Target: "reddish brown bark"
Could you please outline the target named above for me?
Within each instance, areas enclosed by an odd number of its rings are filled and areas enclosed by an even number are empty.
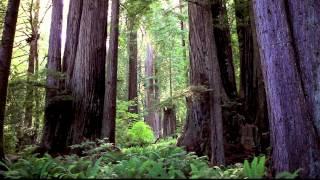
[[[256,34],[256,29],[254,24],[254,20],[252,12],[252,6],[251,0],[242,1],[236,0],[235,3],[237,26],[237,30],[239,39],[240,49],[240,96],[243,100],[244,114],[246,118],[246,123],[255,124],[258,128],[259,135],[259,139],[262,139],[262,133],[268,132],[268,122],[267,107],[265,91],[261,68],[261,63],[259,51],[257,43]],[[265,150],[269,145],[268,143],[260,142],[256,142],[257,147],[256,147],[258,151]]]
[[[12,54],[17,21],[20,2],[20,0],[9,0],[8,3],[4,24],[1,42],[0,47],[0,160],[4,160],[4,149],[3,134],[5,114],[5,109],[7,94],[8,82],[10,70]]]
[[[75,64],[75,59],[78,46],[79,36],[80,24],[82,13],[83,4],[83,0],[70,0],[69,7],[68,19],[67,23],[66,38],[65,48],[63,58],[63,70],[62,70],[65,74],[66,75],[65,86],[68,92],[69,90],[70,92],[70,80],[73,74],[73,72]]]
[[[197,3],[189,2],[189,25],[190,33],[189,37],[190,47],[190,85],[196,87],[193,97],[187,97],[187,119],[183,135],[179,138],[178,143],[179,146],[183,146],[189,151],[193,151],[200,155],[209,155],[213,164],[224,164],[223,132],[222,125],[221,100],[220,92],[221,88],[221,83],[219,65],[217,54],[217,50],[212,26],[213,22],[212,16],[211,5],[208,1],[197,1]],[[206,91],[197,91],[196,89],[202,86],[209,89]]]
[[[176,111],[175,107],[165,107],[163,110],[163,137],[166,137],[174,135],[176,131]]]
[[[217,54],[219,61],[220,70],[223,87],[222,91],[230,98],[235,98],[237,95],[237,91],[236,86],[232,52],[230,32],[229,24],[224,0],[216,0],[212,3],[211,8],[213,19],[214,33],[217,50]]]
[[[129,16],[128,21],[128,47],[129,65],[128,84],[128,100],[130,101],[134,101],[135,105],[129,107],[129,112],[134,113],[138,113],[138,109],[137,102],[138,104],[137,96],[138,98],[137,81],[137,75],[138,54],[137,39],[137,28],[135,22],[134,24],[135,18]]]
[[[49,43],[48,57],[47,70],[47,85],[46,94],[45,115],[45,119],[44,132],[42,137],[41,146],[46,149],[51,150],[60,148],[60,143],[64,142],[65,137],[60,139],[56,139],[55,140],[56,136],[61,137],[57,130],[58,126],[64,126],[61,118],[63,111],[61,108],[60,100],[61,99],[57,98],[59,91],[59,80],[57,74],[61,72],[61,37],[62,29],[63,7],[63,0],[52,0],[52,10],[51,25]]]
[[[107,27],[108,4],[108,0],[101,0],[97,1],[87,0],[83,0],[83,6],[80,25],[78,46],[75,58],[75,62],[70,84],[73,101],[73,117],[71,123],[71,127],[68,142],[70,144],[76,144],[81,142],[86,139],[94,140],[101,137],[101,129],[103,114],[103,109],[105,86],[105,69],[106,49]]]
[[[115,143],[115,134],[116,108],[117,86],[117,76],[118,54],[118,50],[119,28],[119,7],[120,5],[119,0],[113,0],[111,9],[112,13],[111,20],[111,30],[110,35],[109,50],[107,58],[107,65],[106,74],[107,72],[106,81],[105,93],[104,106],[104,111],[102,125],[102,137],[107,137],[110,143]]]

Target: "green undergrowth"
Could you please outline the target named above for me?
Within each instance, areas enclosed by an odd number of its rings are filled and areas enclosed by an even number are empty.
[[[47,154],[40,158],[35,154],[32,155],[30,149],[25,151],[16,162],[7,162],[6,165],[7,170],[1,173],[7,178],[44,178],[48,179],[55,178],[97,178],[101,179],[110,178],[161,178],[165,179],[184,178],[182,179],[209,178],[262,178],[265,174],[265,169],[264,164],[265,158],[254,159],[252,163],[245,162],[245,169],[241,163],[226,167],[209,166],[207,157],[199,157],[192,153],[188,153],[181,148],[176,146],[176,139],[166,139],[154,144],[142,147],[141,146],[119,149],[107,143],[103,139],[96,142],[85,142],[79,145],[72,146],[72,148],[77,148],[82,150],[81,156],[75,154],[63,156],[53,157]]]

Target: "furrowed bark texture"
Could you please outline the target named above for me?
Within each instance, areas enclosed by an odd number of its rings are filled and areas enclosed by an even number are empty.
[[[0,47],[0,159],[4,161],[4,148],[3,135],[5,114],[5,110],[7,95],[8,82],[10,71],[11,61],[15,34],[17,21],[20,2],[20,0],[9,0],[8,3],[6,14],[4,21],[4,24],[2,36]]]
[[[70,81],[73,74],[73,72],[75,64],[75,59],[77,51],[79,38],[80,23],[82,14],[83,2],[83,0],[70,0],[69,6],[69,10],[67,24],[66,37],[65,48],[63,58],[63,70],[62,70],[66,75],[65,86],[68,92],[69,90],[70,92]]]
[[[106,48],[107,26],[108,4],[108,0],[98,0],[94,1],[90,0],[83,0],[83,6],[80,27],[79,34],[79,38],[73,73],[71,79],[71,87],[73,102],[73,113],[74,117],[72,118],[70,134],[68,141],[69,144],[76,144],[81,142],[86,139],[92,140],[101,137],[101,129],[103,114],[104,95],[105,87],[105,70]]]
[[[107,72],[106,81],[105,93],[104,106],[104,111],[102,125],[102,137],[107,137],[111,143],[115,143],[115,134],[116,108],[117,86],[117,76],[118,54],[118,50],[119,28],[119,7],[120,5],[119,0],[113,0],[112,5],[111,28],[110,37],[109,50],[107,58],[107,65],[106,74]]]
[[[174,135],[176,131],[176,111],[175,107],[167,107],[163,109],[164,114],[163,119],[163,137],[166,137]]]
[[[237,95],[235,76],[233,63],[233,59],[231,43],[230,30],[227,17],[227,13],[224,0],[215,0],[211,7],[212,14],[213,18],[214,33],[217,50],[217,55],[218,55],[221,77],[223,86],[222,86],[226,94],[230,98],[235,98]]]
[[[302,80],[303,90],[308,102],[312,108],[313,115],[312,113],[314,123],[317,129],[317,134],[320,135],[320,39],[319,35],[320,33],[320,1],[314,0],[306,0],[302,1],[294,0],[286,1],[286,10],[288,14],[288,22],[290,23],[289,27],[291,31],[293,37],[295,52],[297,56],[297,64],[301,73]]]
[[[256,34],[256,28],[254,24],[254,20],[252,12],[252,6],[251,0],[247,0],[243,1],[239,0],[236,0],[235,3],[237,26],[237,31],[239,39],[240,49],[240,96],[244,101],[244,112],[246,119],[246,123],[255,124],[258,128],[260,139],[262,139],[262,133],[268,132],[268,122],[267,107],[265,91],[261,68],[261,63],[259,51],[257,43]],[[257,143],[259,151],[264,149],[269,146],[269,145],[262,142]]]
[[[53,150],[58,150],[62,145],[66,136],[66,132],[61,134],[57,132],[58,126],[64,126],[60,123],[63,123],[64,119],[62,118],[63,114],[63,110],[59,108],[61,108],[60,101],[58,97],[59,93],[59,79],[57,74],[61,72],[61,37],[62,29],[63,7],[63,0],[52,0],[52,14],[50,34],[49,43],[48,60],[47,67],[47,85],[46,92],[45,113],[45,117],[44,132],[42,137],[41,146],[49,151]]]
[[[134,18],[130,17],[128,19],[128,49],[129,61],[129,65],[128,88],[128,100],[130,101],[134,100],[135,103],[137,103],[138,92],[137,89],[137,69],[138,59],[137,34],[137,30],[134,23]],[[138,106],[136,105],[132,105],[134,106],[129,107],[129,111],[132,113],[138,113]]]
[[[221,83],[219,65],[217,54],[217,50],[212,25],[213,23],[211,7],[211,3],[207,2],[199,1],[196,3],[189,2],[189,25],[190,33],[189,37],[190,47],[190,85],[196,87],[203,86],[209,89],[206,91],[195,91],[193,96],[187,98],[187,117],[186,124],[184,128],[184,134],[179,138],[178,143],[179,146],[183,146],[189,151],[193,151],[200,155],[207,155],[210,157],[213,164],[224,164],[223,133],[222,124],[221,101],[220,91]]]
[[[304,88],[304,79],[301,72],[300,54],[302,54],[297,46],[300,42],[296,36],[300,28],[293,26],[292,22],[292,18],[314,21],[315,16],[310,16],[308,19],[307,12],[301,13],[297,13],[299,16],[292,12],[290,7],[301,5],[299,1],[291,1],[281,0],[277,1],[263,0],[255,0],[253,5],[254,9],[258,40],[262,62],[263,75],[266,83],[266,92],[268,100],[270,125],[271,129],[271,138],[273,150],[272,153],[272,165],[276,173],[283,171],[293,171],[299,168],[303,168],[301,175],[302,177],[319,178],[320,174],[319,170],[320,164],[319,138],[317,134],[313,119],[314,108],[309,104],[307,94]],[[313,9],[311,15],[319,10],[315,6],[320,4],[316,1],[304,1],[307,8]],[[299,24],[305,28],[314,27],[314,24],[304,24],[303,21]],[[304,36],[306,41],[312,42],[314,37],[311,39]],[[315,41],[310,44],[311,47],[320,43]],[[299,10],[304,9],[299,6]],[[310,48],[306,47],[305,51]]]
[[[78,40],[79,36],[80,23],[82,12],[83,0],[72,0],[70,1],[67,28],[67,36],[64,55],[63,59],[63,63],[62,72],[66,74],[66,78],[64,81],[60,81],[59,88],[59,93],[52,100],[46,111],[50,116],[45,122],[41,148],[45,151],[47,150],[52,153],[57,152],[61,152],[66,148],[67,144],[67,138],[70,130],[72,115],[73,117],[72,104],[71,89],[70,82],[70,78],[73,73],[73,69],[75,62],[75,55],[77,51]]]

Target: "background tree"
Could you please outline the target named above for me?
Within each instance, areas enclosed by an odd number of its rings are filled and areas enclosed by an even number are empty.
[[[116,114],[117,80],[118,57],[119,23],[119,12],[120,4],[119,0],[113,0],[111,9],[112,13],[111,18],[111,28],[110,36],[109,49],[107,57],[106,82],[105,92],[104,107],[104,111],[102,125],[102,137],[107,137],[111,143],[115,143],[115,128]]]

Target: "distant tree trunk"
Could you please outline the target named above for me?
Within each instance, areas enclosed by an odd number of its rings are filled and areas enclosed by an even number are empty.
[[[105,86],[105,70],[106,48],[107,28],[108,6],[108,0],[101,0],[97,1],[87,0],[83,0],[83,7],[80,26],[78,46],[71,81],[71,89],[73,101],[73,118],[72,118],[70,134],[68,141],[69,144],[76,144],[81,142],[86,139],[92,140],[101,137],[101,130],[103,114],[103,109]]]
[[[30,23],[31,27],[31,36],[29,41],[28,42],[30,47],[29,52],[27,76],[27,80],[29,83],[27,85],[25,104],[26,104],[25,111],[25,117],[24,122],[25,126],[29,128],[32,127],[33,108],[34,94],[34,86],[29,82],[31,77],[35,72],[35,64],[38,58],[38,41],[39,37],[38,33],[39,25],[38,18],[39,20],[39,10],[40,2],[41,1],[37,0],[31,5],[30,14],[31,14],[29,18]],[[32,17],[32,15],[34,11],[34,15]]]
[[[138,92],[137,87],[137,65],[138,61],[137,32],[137,28],[134,22],[136,18],[130,17],[128,17],[128,41],[127,43],[128,47],[129,65],[128,84],[128,100],[130,101],[134,100],[135,103],[137,103]],[[138,106],[136,105],[132,105],[134,106],[129,107],[129,112],[134,113],[138,113]]]
[[[107,65],[106,74],[107,72],[106,81],[105,93],[104,106],[104,111],[102,125],[102,137],[107,137],[111,143],[115,143],[115,132],[116,110],[117,80],[117,76],[118,54],[118,50],[119,28],[119,8],[120,4],[119,0],[112,0],[112,5],[111,12],[112,10],[111,23],[111,29],[110,36],[109,49],[107,61]]]
[[[155,106],[156,102],[155,82],[154,61],[154,54],[152,46],[149,42],[147,45],[147,54],[145,64],[146,85],[146,92],[145,97],[146,101],[145,105],[147,110],[147,114],[145,118],[145,120],[152,128],[156,137],[159,138],[161,133],[160,132],[160,125],[159,120],[160,120]]]
[[[222,93],[224,94],[223,89],[228,97],[229,98],[233,98],[237,97],[237,93],[233,61],[230,32],[229,24],[224,0],[215,0],[211,7],[212,14],[213,18],[214,31],[215,41],[217,45],[217,51],[219,62],[221,77],[223,86]]]
[[[8,3],[6,15],[5,17],[1,43],[0,46],[0,160],[4,160],[4,148],[3,135],[5,114],[5,110],[7,94],[8,82],[10,70],[12,54],[17,21],[18,13],[20,2],[20,0],[9,0]]]
[[[189,151],[193,151],[200,155],[209,155],[212,163],[220,165],[224,164],[223,131],[222,121],[221,102],[220,89],[221,91],[221,83],[219,65],[217,54],[217,50],[212,25],[213,23],[211,5],[208,1],[197,1],[197,4],[193,2],[188,2],[189,10],[189,25],[190,33],[189,37],[190,47],[190,85],[194,87],[193,96],[187,98],[187,118],[184,133],[178,140],[178,145],[183,146]],[[203,86],[210,90],[203,90]]]
[[[166,137],[174,135],[176,131],[176,110],[174,106],[170,107],[169,105],[169,107],[165,107],[163,110],[164,114],[163,119],[163,137]]]
[[[255,0],[253,6],[254,6],[255,22],[257,29],[258,42],[262,59],[262,64],[263,74],[266,85],[266,92],[268,100],[270,125],[271,130],[272,154],[272,165],[276,173],[283,171],[293,171],[299,168],[303,168],[300,176],[308,178],[319,178],[320,174],[319,170],[320,166],[320,152],[319,139],[313,119],[314,108],[308,100],[309,92],[304,89],[307,84],[304,82],[305,78],[315,78],[312,76],[303,77],[303,70],[300,66],[304,66],[306,62],[310,63],[313,61],[301,60],[305,53],[314,52],[314,54],[306,56],[314,57],[314,60],[320,60],[315,55],[319,54],[319,41],[314,40],[319,32],[319,12],[320,2],[314,0],[300,1],[293,0],[289,2],[284,0],[275,1],[263,0]],[[302,36],[305,42],[301,41]],[[304,42],[309,46],[304,46]]]
[[[235,3],[237,26],[237,30],[239,39],[240,49],[240,96],[244,101],[244,111],[247,123],[254,124],[258,127],[258,131],[261,137],[263,132],[268,132],[268,120],[266,99],[265,90],[262,74],[261,67],[261,63],[259,51],[257,43],[256,34],[256,29],[254,24],[252,11],[251,0],[242,1],[236,0]],[[257,144],[258,146],[263,145],[264,150],[268,145],[266,144]]]
[[[49,150],[58,149],[63,145],[59,145],[64,141],[65,137],[63,138],[60,134],[56,134],[58,126],[64,126],[59,124],[65,120],[61,119],[64,112],[60,103],[61,99],[57,98],[59,91],[59,79],[57,74],[61,72],[61,37],[62,29],[63,7],[63,0],[52,0],[52,14],[50,34],[49,43],[48,57],[47,70],[47,87],[46,91],[45,114],[45,120],[44,131],[41,145],[45,148]],[[56,139],[56,135],[57,136],[62,138],[60,139]]]
[[[163,109],[164,116],[163,117],[163,137],[174,135],[176,130],[176,111],[175,106],[173,102],[173,91],[172,72],[172,59],[170,59],[169,62],[169,80],[170,98],[170,104]]]
[[[184,61],[187,61],[187,50],[185,36],[183,33],[181,36],[181,43],[183,51],[183,56],[182,56]],[[180,29],[182,32],[185,31],[185,24],[182,18],[180,21]],[[183,14],[183,1],[181,0],[179,0],[179,4],[180,8],[179,7],[180,13],[181,14]],[[189,72],[187,65],[186,68],[186,81],[188,78],[189,74],[188,70]]]

